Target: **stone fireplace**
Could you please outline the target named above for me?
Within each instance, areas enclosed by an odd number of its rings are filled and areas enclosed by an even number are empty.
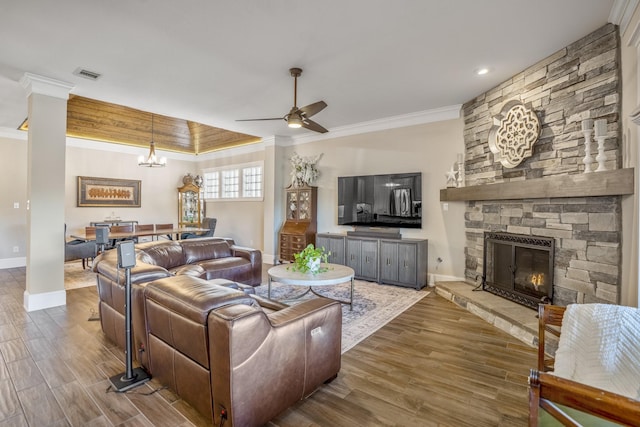
[[[553,292],[554,256],[555,239],[538,236],[531,236],[506,233],[484,232],[484,251],[482,285],[483,289],[534,309],[542,302],[552,302]]]
[[[466,200],[465,226],[466,234],[465,257],[465,276],[468,282],[477,284],[489,266],[485,264],[485,233],[508,233],[552,240],[554,244],[551,273],[542,280],[555,304],[599,302],[616,304],[620,301],[622,224],[621,211],[622,195],[633,194],[634,170],[623,168],[620,123],[621,97],[619,36],[617,26],[608,24],[530,67],[494,88],[464,104],[464,187],[441,190],[441,201]],[[536,113],[540,120],[540,137],[533,147],[532,155],[515,167],[506,167],[496,160],[488,145],[489,132],[503,106],[511,100],[518,100]],[[584,173],[585,142],[580,123],[585,119],[607,119],[605,147],[607,171]]]

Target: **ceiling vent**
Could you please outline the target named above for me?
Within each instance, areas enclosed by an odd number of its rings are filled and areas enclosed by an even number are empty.
[[[78,68],[72,73],[74,74],[81,77],[91,80],[96,80],[101,77],[101,74],[96,72],[87,70],[82,68]]]

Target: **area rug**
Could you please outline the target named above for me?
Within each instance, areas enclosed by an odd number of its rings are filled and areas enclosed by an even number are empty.
[[[350,312],[348,305],[343,305],[342,353],[347,351],[429,294],[426,290],[417,291],[413,289],[356,280],[354,284],[354,297],[353,310]],[[81,262],[70,262],[65,264],[65,289],[70,290],[90,286],[96,286],[96,274],[89,268],[83,270]],[[272,299],[281,300],[295,296],[305,291],[306,287],[285,285],[274,282],[272,286]],[[347,301],[349,297],[349,282],[339,285],[313,288],[320,294],[328,297]],[[256,287],[256,294],[267,297],[267,284]],[[293,304],[306,298],[316,298],[311,293],[298,300],[288,300],[287,304]]]
[[[389,322],[430,293],[428,291],[387,285],[383,285],[371,282],[356,280],[354,284],[353,311],[349,310],[349,305],[343,305],[342,354],[347,351]],[[306,287],[285,285],[273,281],[271,299],[282,300],[289,304],[309,298],[315,298],[311,293],[298,300],[290,300],[286,299],[299,295],[305,291]],[[339,285],[313,288],[317,293],[331,298],[348,301],[350,282]],[[267,285],[263,285],[256,288],[256,293],[261,296],[267,297]]]
[[[96,286],[96,273],[94,273],[90,267],[83,269],[81,261],[74,261],[72,262],[68,262],[64,264],[64,273],[65,289],[67,290],[90,286]]]

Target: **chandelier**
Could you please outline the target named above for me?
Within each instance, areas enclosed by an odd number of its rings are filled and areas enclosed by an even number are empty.
[[[145,160],[144,156],[138,156],[138,165],[145,167],[162,167],[166,166],[167,161],[165,157],[158,159],[155,152],[155,145],[153,140],[154,130],[154,115],[152,114],[151,136],[150,149],[149,154],[146,160]]]

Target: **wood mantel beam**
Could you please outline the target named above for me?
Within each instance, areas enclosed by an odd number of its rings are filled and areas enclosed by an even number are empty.
[[[588,197],[634,194],[634,168],[621,169],[583,174],[561,175],[518,181],[470,186],[457,188],[440,189],[440,201],[466,201],[501,200],[577,197]]]

